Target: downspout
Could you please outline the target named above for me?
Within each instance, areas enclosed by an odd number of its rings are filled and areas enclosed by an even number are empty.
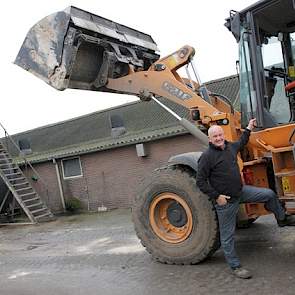
[[[55,158],[52,159],[52,160],[56,170],[56,174],[58,182],[58,184],[60,195],[62,205],[64,213],[65,211],[66,213],[66,209],[64,195],[62,187],[61,180],[60,172],[58,167],[58,163],[57,163]]]

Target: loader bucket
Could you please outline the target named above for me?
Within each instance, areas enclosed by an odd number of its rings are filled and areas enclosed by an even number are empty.
[[[131,66],[135,71],[148,69],[152,63],[159,59],[157,46],[152,37],[146,34],[77,8],[71,6],[62,11],[53,14],[46,17],[40,21],[30,29],[16,58],[15,64],[34,74],[56,89],[61,90],[68,88],[85,89],[99,91],[109,91],[105,87],[108,78],[116,78],[124,76],[128,74]]]

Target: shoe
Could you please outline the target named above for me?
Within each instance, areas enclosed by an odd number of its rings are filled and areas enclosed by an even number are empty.
[[[279,227],[290,226],[295,226],[295,216],[293,215],[286,215],[284,219],[282,220],[277,220],[278,225]]]
[[[239,278],[244,279],[249,279],[253,276],[252,275],[250,271],[246,269],[241,267],[237,267],[237,268],[232,269],[234,275]]]

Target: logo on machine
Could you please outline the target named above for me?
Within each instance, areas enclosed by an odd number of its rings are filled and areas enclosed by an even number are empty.
[[[186,100],[191,98],[193,97],[189,94],[184,92],[180,89],[166,81],[162,84],[162,89],[168,92],[172,95],[182,100]]]

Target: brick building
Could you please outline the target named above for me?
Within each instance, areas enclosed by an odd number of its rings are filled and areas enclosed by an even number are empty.
[[[9,148],[16,161],[20,164],[34,186],[50,209],[55,213],[63,211],[63,204],[62,199],[66,200],[72,197],[80,199],[85,210],[96,211],[102,207],[111,208],[125,208],[130,207],[137,190],[138,184],[156,168],[165,165],[170,157],[177,154],[199,150],[200,146],[197,140],[178,124],[177,120],[155,103],[151,102],[136,102],[97,112],[69,120],[27,131],[13,136],[14,141],[19,143],[23,151],[27,153],[27,158],[38,172],[40,179],[26,166],[16,150],[11,145]],[[238,79],[236,75],[206,83],[210,91],[226,95],[235,103],[238,93]],[[165,104],[175,111],[178,115],[188,117],[187,109],[166,100]],[[47,190],[41,180],[42,179],[46,182]]]

